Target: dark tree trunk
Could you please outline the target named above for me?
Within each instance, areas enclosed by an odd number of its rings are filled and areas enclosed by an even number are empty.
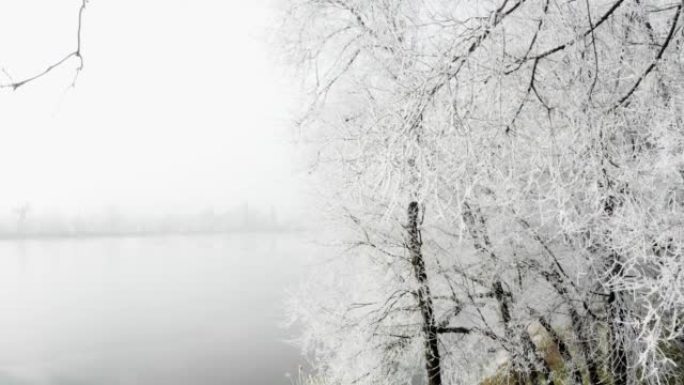
[[[509,332],[509,325],[511,320],[510,307],[507,297],[508,294],[505,292],[501,281],[498,280],[493,283],[493,294],[499,305],[499,309],[501,317],[507,333]]]
[[[572,384],[577,385],[582,385],[583,383],[581,373],[578,367],[578,363],[573,358],[567,345],[561,337],[544,317],[539,317],[539,322],[545,329],[555,345],[558,349],[560,355],[563,360],[563,364],[572,368]]]
[[[530,382],[535,385],[542,384],[549,384],[549,377],[552,371],[546,361],[538,356],[536,347],[527,331],[523,330],[520,335],[523,346],[523,349],[525,353],[525,359],[527,362],[527,376]],[[529,359],[531,355],[533,358]],[[538,369],[539,366],[542,370]]]
[[[434,311],[429,284],[421,249],[422,243],[421,236],[418,224],[419,211],[420,211],[418,203],[414,201],[409,204],[408,209],[408,222],[406,228],[408,237],[406,246],[409,252],[414,274],[418,282],[418,289],[417,293],[418,303],[422,317],[422,329],[425,340],[424,344],[425,362],[428,381],[428,385],[442,385],[441,372],[441,361],[438,344],[438,332],[434,316]]]
[[[624,346],[624,342],[619,329],[625,326],[625,313],[620,292],[616,291],[611,287],[608,293],[607,310],[609,317],[609,332],[610,342],[609,351],[610,363],[609,367],[611,371],[614,385],[627,385],[628,370],[627,363],[627,357]],[[608,256],[609,274],[610,278],[622,277],[624,273],[624,268],[619,254],[615,252],[610,252]],[[612,217],[615,211],[621,204],[621,200],[610,194],[606,199],[603,206],[603,211],[608,217]],[[606,170],[604,168],[603,172],[606,178],[606,183],[609,187],[614,184],[608,177]],[[598,248],[602,249],[600,244]]]
[[[552,285],[557,292],[567,302],[572,329],[577,339],[578,346],[587,366],[588,380],[588,385],[597,385],[601,383],[598,364],[591,351],[590,342],[585,329],[587,324],[575,308],[575,306],[563,284],[561,276],[555,271],[543,271],[542,274],[547,281]]]
[[[624,342],[619,329],[625,326],[625,314],[620,293],[615,291],[611,290],[609,294],[608,303],[610,319],[611,348],[610,346],[611,364],[614,385],[627,385],[628,370],[627,363],[627,356],[624,346]],[[613,252],[611,259],[613,263],[613,267],[611,271],[612,276],[623,276],[623,266],[618,255]]]

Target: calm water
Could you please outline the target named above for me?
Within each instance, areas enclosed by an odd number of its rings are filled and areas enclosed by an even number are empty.
[[[296,349],[284,342],[289,334],[280,328],[285,290],[295,284],[315,248],[295,235],[245,234],[218,236],[194,236],[0,241],[0,385],[36,384],[77,385],[121,384],[168,385],[266,385],[289,384],[285,372],[295,372],[302,361]]]

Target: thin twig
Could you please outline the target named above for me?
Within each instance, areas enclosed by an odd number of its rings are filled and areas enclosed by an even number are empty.
[[[71,85],[74,86],[79,74],[84,67],[84,63],[81,50],[82,48],[82,27],[83,15],[89,0],[82,0],[78,13],[78,23],[76,37],[76,46],[75,50],[69,53],[59,60],[48,66],[42,71],[21,80],[3,84],[0,84],[0,89],[5,88],[10,88],[14,90],[48,74],[72,58],[77,58],[79,62]]]
[[[603,14],[601,18],[591,27],[581,35],[581,39],[593,33],[593,31],[605,22],[624,2],[624,0],[618,0],[613,4],[607,12]],[[527,58],[526,61],[531,60],[544,58],[558,52],[563,50],[575,44],[580,39],[574,39],[550,49],[540,54]]]
[[[611,109],[612,110],[624,105],[637,89],[643,80],[651,73],[663,56],[672,39],[682,12],[682,3],[677,8],[674,16],[671,25],[668,35],[656,57],[638,79],[628,92],[621,98],[618,101]]]

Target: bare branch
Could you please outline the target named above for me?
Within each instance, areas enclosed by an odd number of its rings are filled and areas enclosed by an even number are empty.
[[[610,16],[614,14],[617,9],[623,4],[625,0],[618,0],[608,9],[594,25],[585,31],[580,35],[580,38],[584,38],[588,36],[593,33],[596,28],[597,28],[610,18]],[[537,55],[527,58],[526,60],[542,59],[561,51],[577,43],[578,39],[576,39],[562,44],[557,46]]]
[[[0,84],[0,88],[10,88],[14,90],[45,76],[71,59],[75,57],[78,61],[78,65],[75,71],[74,77],[72,81],[72,86],[74,86],[79,74],[84,67],[84,64],[82,54],[82,37],[83,15],[89,0],[82,0],[81,4],[78,11],[78,19],[76,35],[76,48],[59,60],[48,66],[44,70],[21,80],[9,82],[11,83]]]
[[[683,9],[682,4],[677,6],[675,14],[672,20],[668,35],[662,45],[655,58],[642,74],[639,77],[635,83],[625,95],[618,100],[618,102],[610,109],[613,110],[624,105],[637,89],[643,80],[651,73],[663,56],[665,51],[671,42]]]

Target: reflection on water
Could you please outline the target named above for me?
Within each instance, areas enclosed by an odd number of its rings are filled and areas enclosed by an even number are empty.
[[[288,384],[284,372],[295,371],[301,360],[296,349],[283,342],[287,333],[279,328],[285,289],[295,284],[314,248],[294,235],[241,234],[220,236],[191,236],[4,241],[0,243],[0,384],[54,384],[65,385],[134,384],[265,385]]]

